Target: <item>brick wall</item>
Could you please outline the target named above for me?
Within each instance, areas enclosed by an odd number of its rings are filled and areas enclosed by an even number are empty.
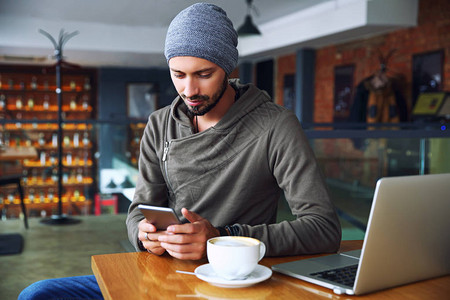
[[[334,70],[335,66],[354,65],[354,86],[379,69],[380,65],[378,55],[379,51],[385,55],[393,49],[397,49],[388,62],[389,75],[403,78],[402,90],[411,111],[412,77],[412,55],[444,49],[443,90],[450,91],[450,1],[446,0],[425,1],[421,0],[419,6],[418,26],[393,32],[383,35],[342,44],[329,46],[317,50],[316,55],[314,113],[313,122],[322,123],[333,122],[334,108]],[[370,140],[364,149],[356,148],[350,139],[316,139],[310,141],[321,166],[326,176],[350,183],[356,182],[365,186],[374,187],[377,178],[387,175],[386,157],[380,154],[379,149],[386,149],[385,139]],[[285,74],[295,74],[296,53],[277,58],[275,101],[279,104],[283,105],[283,82]]]
[[[384,55],[393,49],[397,49],[387,64],[392,75],[404,76],[404,83],[402,87],[403,93],[410,107],[411,106],[412,76],[412,55],[442,49],[444,50],[443,89],[450,91],[450,1],[444,0],[427,1],[421,0],[419,6],[418,27],[404,29],[380,36],[322,48],[317,50],[316,57],[315,84],[314,115],[314,122],[333,122],[334,84],[334,68],[337,66],[353,64],[355,66],[354,81],[355,86],[363,79],[371,75],[379,69],[378,48]],[[277,58],[276,87],[275,100],[278,104],[283,104],[283,79],[285,74],[295,74],[295,53]]]

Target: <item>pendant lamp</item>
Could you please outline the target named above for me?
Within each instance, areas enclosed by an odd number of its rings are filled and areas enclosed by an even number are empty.
[[[246,0],[247,6],[247,13],[243,24],[239,27],[237,31],[239,36],[241,36],[260,35],[261,33],[259,30],[253,22],[251,15],[252,1],[254,0]]]

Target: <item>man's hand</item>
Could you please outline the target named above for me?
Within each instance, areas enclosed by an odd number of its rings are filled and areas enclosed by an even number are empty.
[[[206,257],[206,241],[210,238],[215,237],[220,235],[218,230],[207,220],[195,213],[183,208],[181,212],[183,215],[190,223],[178,225],[172,225],[167,228],[166,234],[161,234],[157,237],[161,247],[167,251],[172,256],[180,259],[191,260],[197,260]]]
[[[147,250],[148,251],[156,255],[161,255],[165,252],[165,248],[161,247],[158,237],[166,233],[163,231],[157,231],[156,227],[145,219],[144,219],[139,222],[138,227],[139,231],[138,236],[139,239]]]

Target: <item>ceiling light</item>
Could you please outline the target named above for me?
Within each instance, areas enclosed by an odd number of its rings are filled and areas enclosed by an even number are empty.
[[[261,33],[254,23],[253,22],[251,15],[252,4],[252,0],[246,0],[247,4],[247,14],[245,18],[244,23],[239,27],[237,31],[239,36],[260,35]]]

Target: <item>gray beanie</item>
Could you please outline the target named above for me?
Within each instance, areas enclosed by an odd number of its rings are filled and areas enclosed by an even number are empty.
[[[225,11],[216,5],[205,3],[197,3],[181,11],[172,21],[167,32],[165,44],[165,56],[168,62],[172,57],[181,56],[191,56],[205,59],[218,65],[225,71],[228,76],[236,67],[238,58],[238,49],[237,51],[238,36],[231,21],[227,16]]]

